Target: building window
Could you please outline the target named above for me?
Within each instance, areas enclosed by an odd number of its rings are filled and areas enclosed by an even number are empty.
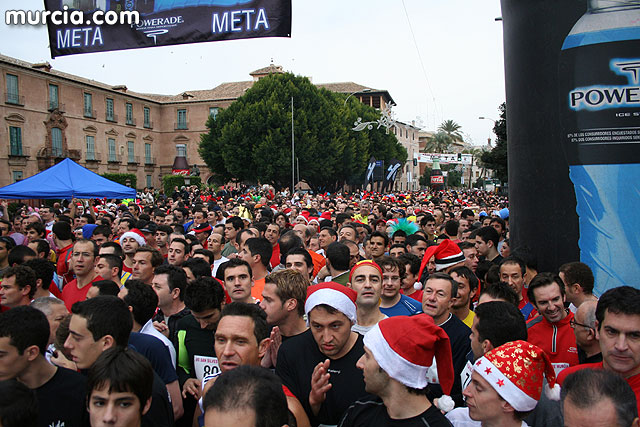
[[[147,128],[151,128],[150,112],[150,108],[148,107],[144,107],[143,111],[144,117],[144,127]]]
[[[131,125],[135,125],[133,117],[133,105],[130,103],[126,103],[126,124]]]
[[[117,161],[116,152],[116,146],[115,139],[111,138],[108,138],[108,161],[111,162],[115,162]]]
[[[186,157],[186,144],[178,144],[177,146],[176,144],[177,153],[177,157]]]
[[[216,120],[217,116],[219,112],[219,111],[218,107],[210,107],[209,110],[209,116]]]
[[[93,118],[94,117],[93,113],[92,102],[92,94],[86,93],[84,93],[84,116],[89,118]]]
[[[13,156],[22,156],[22,145],[21,128],[19,127],[9,126],[10,134],[10,154]]]
[[[95,160],[95,140],[94,136],[88,135],[85,136],[86,142],[86,160]]]
[[[53,84],[49,84],[49,110],[54,110],[59,108],[59,90],[58,86]]]
[[[128,163],[135,163],[134,146],[134,142],[132,141],[127,141],[128,159]]]
[[[177,110],[177,124],[176,129],[187,129],[187,110],[185,109],[179,109],[181,110]]]
[[[12,174],[13,178],[13,182],[17,182],[22,180],[23,178],[23,172],[21,171],[13,171]]]
[[[19,90],[18,83],[18,76],[10,74],[6,74],[7,93],[6,98],[6,103],[16,104],[20,104]]]
[[[151,148],[151,144],[149,143],[145,143],[145,164],[150,164],[152,163]]]
[[[113,99],[109,98],[106,98],[106,120],[108,121],[115,122],[114,107],[114,103]]]
[[[57,157],[62,157],[62,132],[60,128],[54,127],[51,129],[52,147],[52,156]]]
[[[152,176],[150,175],[146,175],[146,187],[152,187]]]

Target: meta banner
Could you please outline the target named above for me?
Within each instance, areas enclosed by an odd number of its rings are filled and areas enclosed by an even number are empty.
[[[365,179],[364,186],[365,190],[367,186],[373,181],[374,175],[374,170],[376,166],[376,161],[375,157],[372,156],[369,161],[367,167],[365,174]]]
[[[52,58],[66,55],[203,42],[266,37],[291,37],[291,0],[76,0],[45,0],[45,8],[50,14],[48,29],[51,54]]]
[[[383,187],[383,191],[387,191],[391,189],[402,166],[398,160],[393,158],[385,171]]]

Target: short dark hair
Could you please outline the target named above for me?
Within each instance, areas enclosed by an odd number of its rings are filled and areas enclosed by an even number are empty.
[[[309,285],[308,281],[304,278],[300,272],[290,269],[285,269],[268,274],[265,279],[265,283],[273,283],[276,287],[276,294],[283,304],[287,299],[295,299],[297,303],[297,311],[300,317],[305,316],[304,308],[307,295],[307,288]]]
[[[111,280],[106,279],[92,282],[92,287],[96,287],[98,290],[98,295],[105,295],[118,296],[120,290],[120,286]]]
[[[230,223],[236,231],[244,228],[244,222],[241,217],[233,216],[228,218],[227,217],[226,223]]]
[[[21,265],[16,266],[7,268],[3,274],[3,279],[15,276],[15,283],[17,287],[21,290],[25,288],[26,286],[30,286],[29,295],[28,293],[29,299],[32,299],[36,291],[36,274],[33,269],[27,266]]]
[[[283,233],[282,233],[278,240],[279,245],[281,253],[281,262],[284,266],[285,257],[288,251],[296,247],[305,247],[302,240],[293,230],[289,230]]]
[[[9,380],[0,381],[0,424],[5,427],[36,427],[38,424],[38,400],[35,392],[22,383],[14,379]]]
[[[56,270],[53,264],[49,261],[45,259],[41,258],[35,258],[25,262],[23,266],[31,268],[34,271],[36,280],[39,279],[42,281],[42,289],[48,290],[53,279],[53,276]],[[35,288],[34,291],[35,294]]]
[[[216,275],[224,281],[225,273],[228,268],[233,268],[241,266],[245,266],[248,270],[249,277],[253,277],[253,273],[250,265],[245,261],[241,259],[237,258],[233,258],[221,264],[219,267]]]
[[[216,309],[220,310],[225,299],[225,294],[221,284],[215,279],[211,277],[200,277],[191,282],[186,288],[184,294],[184,303],[192,312],[201,312],[212,309]]]
[[[479,282],[477,277],[472,270],[465,266],[460,266],[450,270],[449,274],[455,273],[459,276],[463,277],[468,280],[470,286],[470,290],[474,290],[478,288]]]
[[[123,261],[121,257],[113,254],[105,254],[98,256],[102,259],[106,261],[110,268],[118,267],[118,276],[122,276]]]
[[[553,273],[539,273],[530,281],[529,286],[527,290],[527,295],[529,300],[532,304],[536,305],[535,295],[534,293],[535,289],[551,285],[555,282],[560,290],[561,295],[564,296],[565,294],[563,283],[559,276]]]
[[[490,341],[494,348],[502,345],[508,342],[519,340],[526,341],[528,336],[527,328],[525,320],[521,312],[514,304],[503,301],[490,301],[477,306],[475,310],[475,315],[478,320],[476,328],[478,332],[478,340],[481,342],[486,339]]]
[[[210,409],[222,411],[239,410],[250,410],[255,413],[256,420],[254,425],[264,427],[279,427],[289,423],[289,413],[286,398],[284,394],[281,381],[275,374],[264,368],[244,365],[221,374],[205,396],[203,404],[205,412]]]
[[[475,218],[475,214],[472,209],[466,208],[464,209],[463,209],[461,213],[461,217],[462,219],[466,219],[470,217],[473,218]]]
[[[445,224],[445,233],[450,236],[456,236],[458,232],[459,226],[459,224],[457,220],[451,219],[453,220],[448,220]]]
[[[184,247],[184,251],[186,255],[187,254],[189,253],[191,249],[191,245],[188,243],[186,239],[178,237],[172,239],[170,244],[174,243],[175,242],[181,243]]]
[[[121,245],[115,242],[108,241],[101,245],[100,249],[102,249],[112,247],[114,248],[114,253],[112,254],[121,258],[121,259],[124,258],[124,254]]]
[[[326,256],[330,263],[332,268],[338,271],[345,271],[349,270],[350,258],[350,254],[349,247],[342,242],[336,242],[329,244],[326,250]]]
[[[233,302],[224,306],[220,319],[224,318],[226,316],[237,316],[248,317],[252,319],[254,324],[254,335],[258,344],[263,340],[270,336],[270,329],[267,325],[266,314],[257,304],[252,304],[241,302]]]
[[[210,268],[214,261],[214,256],[213,252],[207,249],[197,249],[193,251],[193,255],[204,255],[207,259]]]
[[[491,226],[485,226],[480,228],[476,232],[476,236],[481,238],[484,242],[488,243],[489,241],[493,242],[494,247],[497,249],[500,237],[498,232]]]
[[[94,390],[99,390],[108,385],[108,392],[130,392],[137,396],[140,403],[140,411],[142,412],[146,403],[152,395],[154,372],[150,362],[143,356],[134,350],[124,347],[115,347],[103,351],[89,370],[87,382],[87,400],[89,401]]]
[[[519,303],[518,297],[515,291],[505,282],[497,282],[490,285],[484,286],[481,291],[480,296],[486,294],[493,298],[501,299],[510,303],[517,307]]]
[[[633,422],[638,416],[638,410],[634,391],[624,378],[613,372],[601,369],[581,369],[567,376],[563,382],[561,390],[561,397],[563,402],[568,400],[579,409],[585,410],[593,407],[608,398],[616,409],[617,426],[631,426]]]
[[[427,240],[422,235],[414,233],[406,237],[405,244],[405,245],[414,247],[419,243],[417,242],[423,241],[427,244]]]
[[[578,283],[586,294],[592,294],[594,285],[594,277],[591,269],[588,265],[581,262],[570,262],[562,265],[558,271],[564,274],[565,281],[564,285],[569,286]]]
[[[182,268],[189,268],[195,277],[211,277],[211,266],[206,260],[199,258],[189,258],[182,263]]]
[[[132,312],[135,322],[142,326],[144,326],[147,321],[153,317],[158,303],[158,298],[156,293],[151,286],[148,285],[139,280],[131,279],[126,281],[124,285],[128,292],[123,299],[126,304],[132,308]]]
[[[640,315],[640,290],[627,286],[621,286],[619,287],[613,288],[603,293],[598,301],[596,311],[596,318],[598,322],[598,329],[600,329],[605,319],[605,315],[607,311],[614,314],[635,315]]]
[[[260,255],[262,265],[265,267],[269,266],[270,259],[272,255],[272,251],[273,249],[271,244],[266,238],[262,237],[256,237],[254,238],[250,238],[245,241],[245,246],[249,252],[253,255]]]
[[[99,225],[93,230],[92,237],[98,235],[102,235],[108,238],[108,237],[112,235],[112,231],[111,228],[105,225]]]
[[[179,300],[183,302],[184,296],[184,291],[187,286],[187,277],[183,269],[173,265],[168,264],[164,264],[154,269],[154,275],[161,275],[166,274],[168,279],[168,284],[170,291],[172,291],[177,288],[180,290],[179,296]]]
[[[397,257],[397,260],[403,265],[410,265],[410,272],[415,275],[419,273],[420,268],[421,264],[421,261],[419,257],[411,253],[406,253]]]
[[[123,347],[127,346],[129,338],[133,325],[133,319],[126,303],[122,300],[115,296],[97,296],[97,297],[82,301],[77,302],[72,305],[71,312],[85,319],[87,324],[87,329],[91,332],[94,342],[105,336],[109,335],[113,337],[116,346]]]
[[[520,258],[516,256],[511,255],[503,260],[500,264],[500,266],[510,264],[515,264],[519,266],[521,271],[521,273],[523,277],[526,272],[526,265],[524,261]]]
[[[44,225],[40,222],[36,222],[34,223],[30,223],[25,227],[25,231],[32,229],[39,235],[43,237],[44,237],[46,230]]]
[[[37,254],[44,253],[47,258],[50,252],[51,248],[51,247],[48,241],[44,239],[40,238],[42,239],[36,239],[30,242],[32,243],[36,243],[36,250]]]
[[[78,239],[74,242],[73,247],[74,249],[77,244],[88,244],[92,245],[94,258],[98,256],[99,252],[99,249],[97,245],[93,240],[86,239],[82,238],[84,239]]]
[[[67,222],[59,220],[53,224],[52,229],[52,233],[59,239],[64,241],[71,240],[73,235],[71,225]]]
[[[23,245],[17,245],[10,250],[8,256],[7,260],[10,266],[19,265],[23,264],[27,256],[33,257],[37,256],[36,252],[27,246]],[[5,276],[6,278],[6,271]]]
[[[311,256],[307,250],[303,248],[293,248],[286,253],[285,258],[285,266],[286,264],[286,258],[291,255],[301,255],[304,257],[305,263],[307,266],[307,268],[312,268],[314,267],[313,260]]]
[[[159,266],[163,263],[164,259],[162,255],[159,251],[152,247],[148,245],[144,245],[137,248],[135,252],[136,254],[142,252],[151,253],[151,264],[154,268]]]
[[[385,247],[388,246],[389,242],[389,238],[387,234],[381,232],[376,230],[369,236],[369,242],[372,238],[377,237],[382,237],[384,240]],[[343,226],[346,227],[348,226]]]
[[[50,332],[48,320],[43,312],[31,306],[19,306],[0,314],[0,337],[5,337],[9,338],[10,345],[15,346],[21,356],[28,347],[35,345],[39,348],[40,354],[44,356],[48,343]]]

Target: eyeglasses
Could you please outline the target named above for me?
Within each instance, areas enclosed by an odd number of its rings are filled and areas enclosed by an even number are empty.
[[[571,328],[575,329],[576,326],[581,326],[588,329],[594,329],[594,328],[588,325],[582,324],[575,321],[575,319],[571,319],[569,323]]]

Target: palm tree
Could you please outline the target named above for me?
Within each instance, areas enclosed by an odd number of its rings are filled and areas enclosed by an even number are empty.
[[[429,138],[425,147],[424,152],[439,153],[445,153],[450,152],[450,147],[453,141],[453,139],[446,133],[440,131],[434,135]]]
[[[461,130],[461,126],[452,120],[444,120],[438,128],[438,132],[442,132],[446,134],[454,141],[458,141],[462,142],[464,139]]]
[[[473,177],[472,176],[474,162],[478,166],[482,168],[481,173],[479,179],[485,178],[484,177],[486,170],[485,166],[481,160],[481,155],[486,151],[480,148],[467,148],[462,151],[462,153],[467,154],[471,154],[472,156],[471,160],[471,164],[469,168],[469,180],[468,187],[471,188],[472,184]]]

